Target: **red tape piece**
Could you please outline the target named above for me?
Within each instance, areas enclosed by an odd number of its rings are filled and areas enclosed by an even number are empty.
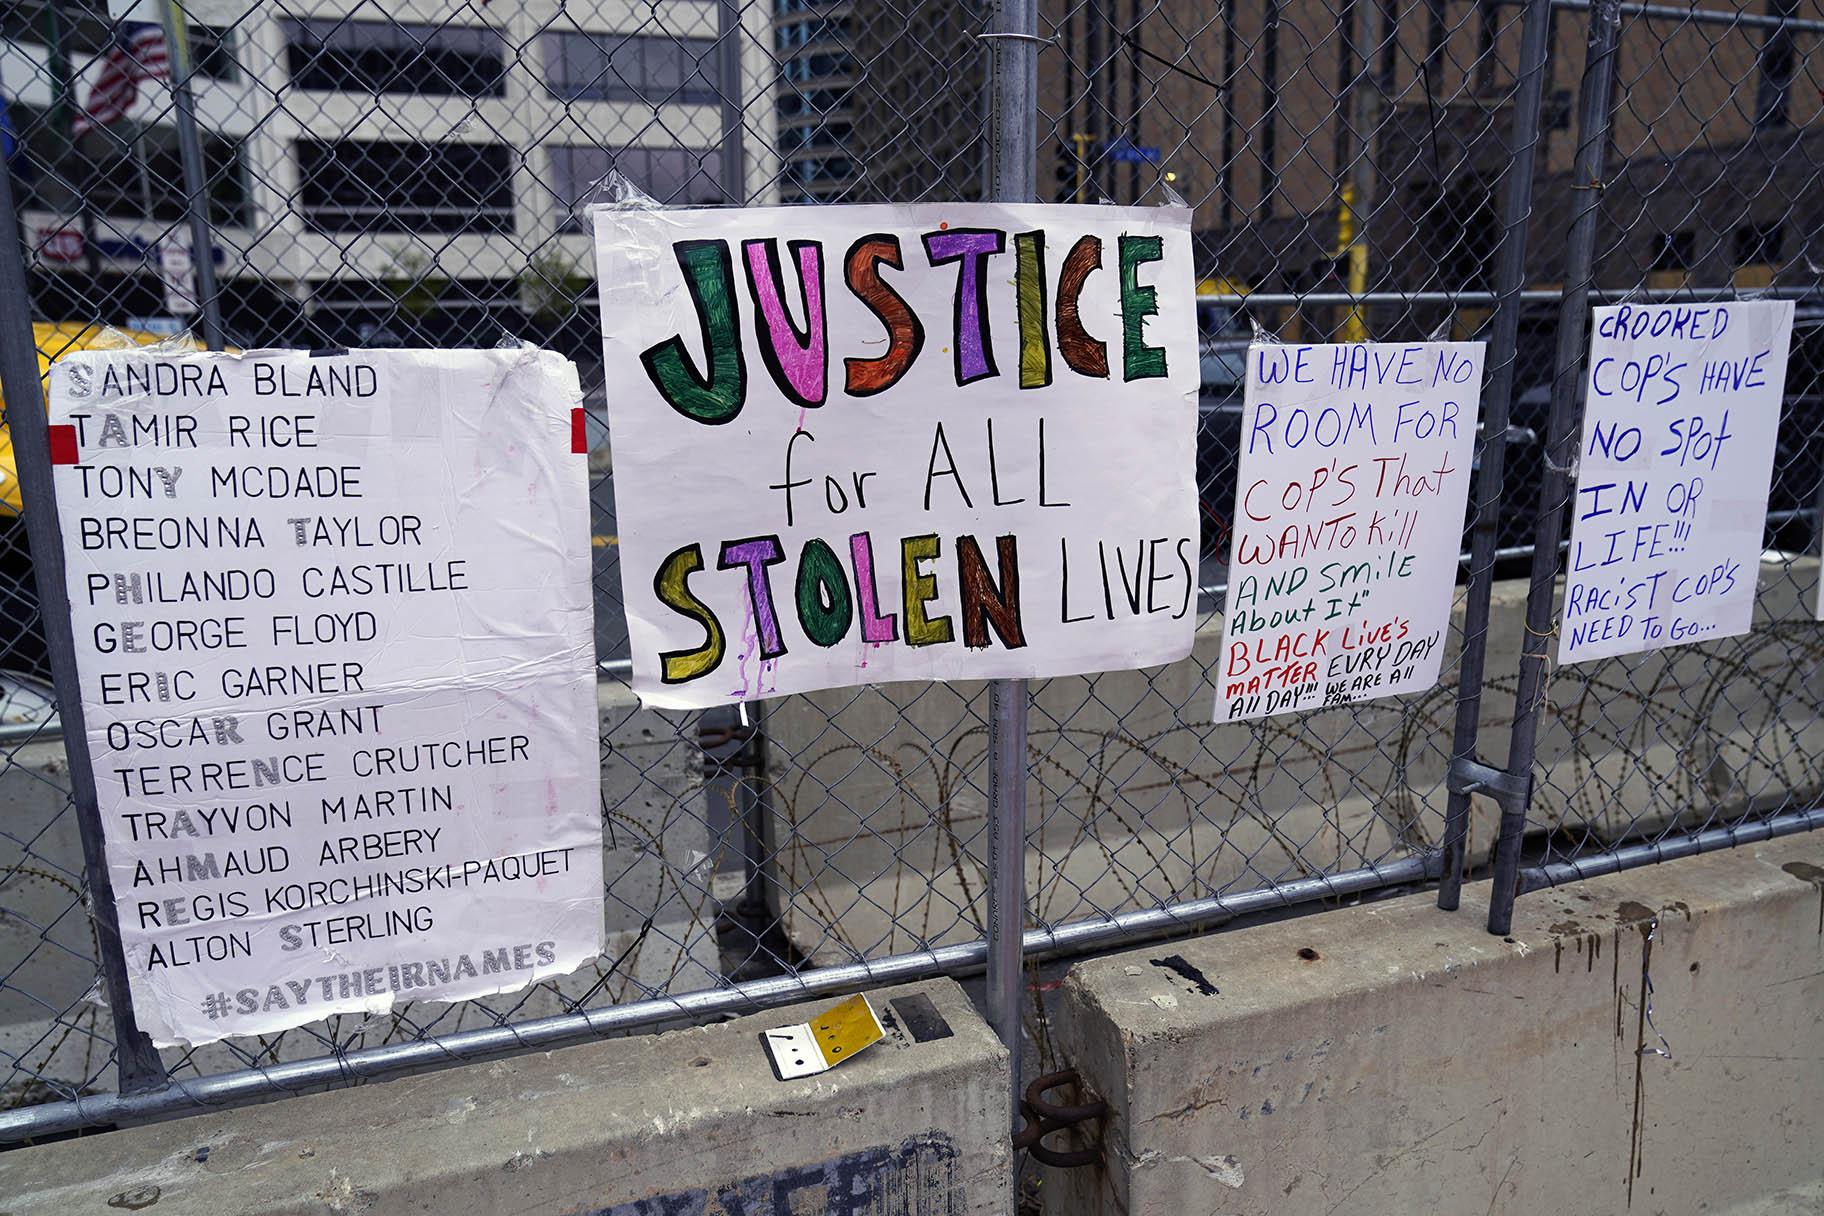
[[[572,412],[571,428],[572,432],[572,451],[576,454],[587,454],[589,450],[587,435],[587,422],[585,409],[581,407],[575,407]]]
[[[49,442],[49,458],[52,465],[75,465],[79,459],[77,432],[73,424],[57,424],[48,426]]]

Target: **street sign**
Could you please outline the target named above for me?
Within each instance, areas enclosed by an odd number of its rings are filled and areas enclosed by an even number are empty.
[[[1118,137],[1103,145],[1103,155],[1105,159],[1122,163],[1143,163],[1157,165],[1162,161],[1162,153],[1158,147],[1137,145],[1125,137]]]
[[[84,241],[81,231],[66,228],[53,230],[39,230],[39,252],[43,260],[62,263],[73,263],[81,260],[84,255]]]

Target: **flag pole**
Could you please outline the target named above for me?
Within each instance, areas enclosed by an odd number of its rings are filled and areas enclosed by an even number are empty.
[[[53,132],[63,135],[65,142],[56,160],[57,171],[70,180],[79,180],[72,161],[79,153],[79,138],[73,130],[77,110],[73,68],[69,51],[67,26],[60,18],[56,4],[47,4],[44,9],[46,44],[53,95]],[[78,228],[82,241],[84,267],[90,279],[89,290],[97,290],[100,270],[99,253],[96,247],[96,219],[87,188],[78,187],[76,194]]]
[[[211,350],[223,350],[224,340],[214,263],[214,244],[208,216],[208,190],[191,84],[192,69],[186,26],[175,0],[160,0],[169,69],[169,82],[175,105],[175,117],[191,237],[192,262],[197,301],[202,312],[203,343]]]

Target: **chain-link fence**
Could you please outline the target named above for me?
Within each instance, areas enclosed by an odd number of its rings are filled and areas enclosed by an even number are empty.
[[[99,1],[19,0],[0,14],[0,91],[15,230],[0,237],[0,265],[18,284],[0,305],[11,420],[42,417],[14,386],[108,325],[146,342],[180,324],[211,345],[331,347],[539,342],[577,361],[590,402],[609,951],[584,973],[503,998],[339,1018],[267,1038],[159,1054],[138,1043],[87,900],[100,843],[62,747],[9,442],[0,437],[0,1042],[6,1072],[0,1132],[11,1140],[312,1088],[927,974],[1061,954],[1298,903],[1435,882],[1452,908],[1464,878],[1494,872],[1490,926],[1504,930],[1517,890],[1818,824],[1824,633],[1813,618],[1824,446],[1824,296],[1815,259],[1824,85],[1811,59],[1824,19],[1815,0],[1769,0],[1764,11],[1547,0],[1051,0],[1025,5],[866,0],[448,3],[153,4],[112,21]],[[1007,685],[900,685],[824,692],[702,716],[647,712],[629,696],[605,390],[584,206],[612,168],[663,203],[759,203],[1012,199],[1193,205],[1202,369],[1197,464],[1204,519],[1199,639],[1191,659],[1165,668]],[[1288,341],[1482,339],[1489,343],[1475,489],[1444,677],[1430,693],[1218,728],[1210,722],[1247,343],[1262,330]],[[1591,304],[1621,299],[1759,296],[1799,302],[1753,633],[1649,656],[1553,668],[1554,620]]]

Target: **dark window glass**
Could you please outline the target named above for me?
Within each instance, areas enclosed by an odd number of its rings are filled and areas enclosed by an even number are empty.
[[[1782,259],[1783,229],[1780,224],[1751,224],[1737,228],[1734,235],[1734,261],[1737,266],[1776,263]]]
[[[489,27],[395,23],[391,22],[286,18],[283,23],[287,44],[288,67],[295,86],[303,90],[478,97],[501,96],[504,90],[506,50],[501,34]]]
[[[1682,230],[1676,232],[1655,234],[1653,242],[1650,269],[1654,271],[1688,271],[1695,260],[1695,238],[1693,230]]]
[[[847,101],[848,91],[845,87],[835,89],[789,90],[777,99],[776,110],[781,117],[789,118],[794,116],[827,113],[842,106]]]
[[[236,57],[233,31],[192,24],[187,26],[193,69],[196,75],[226,82],[234,82],[240,79],[239,63]]]
[[[8,110],[20,147],[9,166],[19,207],[73,216],[84,202],[97,217],[179,221],[187,215],[186,193],[176,132],[173,127],[120,123],[90,131],[72,143],[67,132],[36,107],[13,103]],[[201,139],[211,222],[241,228],[250,222],[246,169],[237,143],[205,130]]]
[[[1571,124],[1572,108],[1572,93],[1568,90],[1554,90],[1546,102],[1543,122],[1546,129],[1551,131],[1568,130]]]
[[[782,66],[782,75],[786,81],[803,83],[834,75],[847,75],[853,71],[853,59],[845,52],[816,52],[789,60]]]
[[[301,141],[297,144],[300,175],[300,200],[306,221],[317,232],[418,232],[422,233],[513,232],[512,149],[500,144],[428,143],[347,140],[331,142]]]
[[[788,179],[800,184],[806,184],[848,181],[854,177],[854,165],[848,157],[828,157],[802,160],[789,164],[786,169]]]
[[[1757,131],[1779,130],[1789,126],[1791,93],[1795,75],[1796,56],[1792,33],[1788,27],[1776,26],[1766,33],[1758,55],[1759,77],[1757,82],[1753,123]],[[1768,0],[1768,16],[1790,20],[1798,14],[1798,0]]]
[[[830,17],[817,20],[809,20],[780,28],[776,35],[776,50],[790,51],[820,42],[840,42],[848,37],[850,31],[847,19],[840,17]]]
[[[5,0],[0,3],[0,38],[49,46],[53,30],[58,31],[77,70],[115,42],[117,25],[105,16],[105,4],[73,4],[66,0]],[[192,22],[187,27],[194,72],[199,76],[229,82],[239,80],[239,69],[234,53],[234,32]],[[149,82],[146,87],[163,88],[158,82]],[[141,10],[149,13],[154,10],[147,6]]]
[[[846,144],[852,133],[852,125],[846,121],[804,123],[781,127],[779,134],[780,150],[788,152],[806,148],[837,148]]]
[[[557,146],[550,149],[553,193],[562,216],[561,226],[572,231],[587,226],[584,212],[593,185],[615,169],[658,202],[670,204],[717,204],[726,200],[720,184],[720,152],[712,150],[630,147],[615,151],[597,146]]]
[[[543,35],[547,89],[552,96],[566,100],[642,100],[651,102],[712,103],[720,100],[717,41],[713,39],[574,32],[556,32]]]

